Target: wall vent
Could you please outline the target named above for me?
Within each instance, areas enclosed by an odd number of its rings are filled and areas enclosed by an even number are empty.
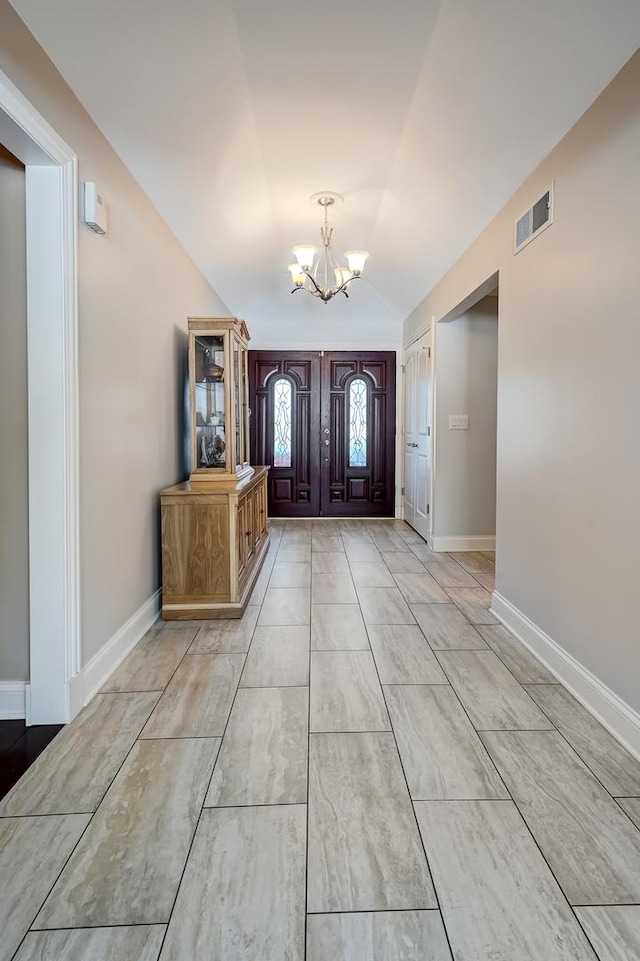
[[[535,201],[515,222],[515,254],[519,251],[536,237],[545,229],[553,223],[554,191],[553,181]]]

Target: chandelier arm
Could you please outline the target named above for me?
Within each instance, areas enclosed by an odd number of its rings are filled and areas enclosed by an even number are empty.
[[[322,296],[323,292],[322,288],[318,285],[314,276],[307,271],[303,271],[309,279],[313,285],[318,296]],[[313,295],[315,293],[312,291],[308,291]]]

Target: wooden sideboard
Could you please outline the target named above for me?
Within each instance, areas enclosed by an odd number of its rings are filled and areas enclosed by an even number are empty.
[[[269,545],[267,518],[267,481],[268,467],[256,467],[253,475],[228,483],[184,482],[161,491],[162,557],[162,618],[167,619],[205,619],[241,617],[259,573]]]

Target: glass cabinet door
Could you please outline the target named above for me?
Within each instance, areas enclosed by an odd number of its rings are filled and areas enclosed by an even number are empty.
[[[243,386],[242,378],[243,362],[241,345],[234,335],[233,342],[233,364],[234,368],[233,389],[235,444],[234,448],[236,469],[242,466],[244,461],[243,452],[242,396]]]
[[[225,336],[199,334],[194,339],[194,358],[195,374],[194,379],[196,424],[195,425],[195,464],[197,468],[226,468],[227,460],[225,427],[226,423],[225,387],[226,375]]]

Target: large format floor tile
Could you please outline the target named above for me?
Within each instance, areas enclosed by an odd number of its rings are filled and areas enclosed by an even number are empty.
[[[443,651],[438,654],[439,660],[477,730],[548,730],[553,726],[494,653],[487,651]]]
[[[310,563],[277,562],[274,565],[269,583],[269,587],[274,588],[309,588],[311,583],[311,567]]]
[[[483,588],[477,586],[473,588],[447,588],[447,593],[451,599],[467,618],[474,624],[499,624],[498,620],[489,611],[492,596]]]
[[[10,961],[57,877],[81,836],[89,821],[89,815],[74,814],[67,816],[4,818],[0,823],[0,961]]]
[[[350,573],[336,573],[324,574],[318,573],[313,575],[312,581],[311,596],[312,604],[351,604],[356,603],[357,599],[353,582]]]
[[[419,559],[411,552],[386,552],[381,555],[384,562],[391,573],[424,573],[426,569]]]
[[[496,732],[483,735],[483,739],[512,795],[570,903],[578,905],[640,903],[640,833],[557,732]]]
[[[310,735],[310,757],[308,910],[313,913],[389,910],[412,910],[436,907],[436,901],[393,736],[382,733]]]
[[[617,798],[618,803],[633,822],[640,830],[640,797],[628,798]]]
[[[495,569],[495,561],[482,552],[476,551],[468,551],[466,552],[451,552],[449,556],[460,564],[465,570],[474,575],[484,573],[492,573]]]
[[[309,916],[307,926],[307,961],[388,961],[451,961],[451,956],[439,911],[421,911],[367,912],[348,914],[322,914]]]
[[[420,603],[430,604],[435,603],[449,603],[449,598],[444,589],[440,587],[427,570],[417,573],[395,573],[394,578],[404,597],[409,604]]]
[[[409,550],[404,540],[400,537],[398,533],[381,524],[372,524],[367,527],[373,542],[379,551],[394,552],[401,552]]]
[[[351,562],[350,566],[354,584],[358,587],[395,587],[396,585],[394,580],[386,565],[379,559],[368,561],[355,561]]]
[[[165,925],[141,925],[139,926],[73,929],[31,932],[27,936],[14,961],[157,961],[166,929]]]
[[[344,605],[340,604],[313,604],[311,611],[311,644],[312,650],[369,650],[369,643],[359,604]]]
[[[478,625],[477,630],[490,647],[498,656],[521,684],[557,684],[556,679],[526,647],[519,641],[502,625]]]
[[[306,810],[304,805],[207,809],[202,814],[161,955],[162,961],[302,961],[304,954],[305,839]]]
[[[310,729],[314,732],[349,732],[390,730],[390,724],[372,654],[368,651],[313,651],[311,657],[311,684]]]
[[[309,685],[309,641],[310,627],[306,626],[273,626],[257,627],[239,686],[244,687],[278,687],[291,686],[295,687]]]
[[[379,675],[382,684],[448,684],[447,678],[426,641],[419,627],[415,625],[371,625],[368,630],[369,638]]]
[[[148,632],[110,677],[102,690],[119,692],[164,690],[190,645],[196,635],[197,628],[174,627],[157,627]]]
[[[321,573],[349,573],[349,564],[345,551],[329,551],[327,552],[317,552],[312,554],[312,559],[311,566],[312,574]]]
[[[527,690],[584,761],[613,796],[626,796],[640,795],[640,762],[633,758],[605,728],[559,684],[551,686],[533,686]]]
[[[283,626],[288,625],[308,625],[310,621],[310,590],[306,588],[273,588],[269,587],[266,592],[265,597],[258,620],[259,625]]]
[[[485,799],[508,798],[508,793],[483,745],[451,688],[447,686],[413,686],[386,686],[385,696],[410,792],[413,800],[462,799]]]
[[[222,619],[202,622],[194,641],[189,650],[188,654],[245,653],[248,649],[257,622],[259,611],[259,607],[249,605],[245,610],[241,618],[231,619]],[[267,577],[264,585],[266,590]]]
[[[230,654],[186,655],[159,701],[142,733],[143,738],[167,738],[222,737],[245,660],[244,653]]]
[[[460,611],[452,604],[412,604],[412,611],[431,647],[435,650],[466,650],[487,649],[487,645],[480,635]]]
[[[333,533],[326,533],[315,529],[312,533],[312,553],[325,552],[339,552],[345,550],[339,530]]]
[[[463,569],[458,563],[439,554],[414,551],[430,573],[443,588],[477,588],[477,582],[472,575]]]
[[[416,803],[415,808],[455,961],[596,961],[595,955],[521,817],[511,801],[432,801]]]
[[[213,767],[219,741],[208,739],[138,742],[120,771],[40,912],[34,925],[35,929],[52,928],[167,923]]]
[[[94,811],[100,802],[158,700],[159,693],[99,694],[78,716],[72,725],[65,727],[22,777],[18,783],[0,804],[0,816],[19,815],[67,814]]]
[[[576,908],[576,913],[598,955],[600,961],[629,961],[640,958],[640,905],[632,906],[609,906]]]
[[[398,588],[357,588],[358,598],[366,624],[414,624],[415,620],[407,604]]]
[[[237,695],[206,799],[205,806],[227,806],[305,803],[307,797],[308,687],[286,688],[241,689]]]

